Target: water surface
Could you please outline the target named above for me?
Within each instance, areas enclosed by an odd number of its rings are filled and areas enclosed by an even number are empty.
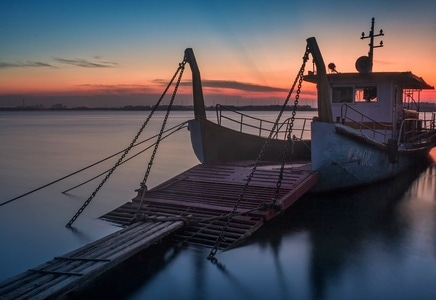
[[[244,244],[235,249],[217,254],[218,265],[207,261],[208,249],[182,248],[165,244],[157,245],[124,263],[119,267],[71,295],[78,298],[105,297],[131,299],[419,299],[436,299],[436,289],[433,284],[436,273],[436,164],[424,170],[416,170],[399,178],[368,187],[337,193],[304,196],[297,205],[274,221],[268,224]],[[99,183],[95,181],[65,194],[60,192],[111,167],[115,163],[114,159],[99,167],[79,174],[57,184],[0,207],[0,281],[95,240],[119,229],[97,218],[101,215],[133,198],[146,169],[150,151],[123,165],[114,174],[74,225],[74,230],[64,228],[66,224]],[[0,112],[0,194],[2,202],[68,174],[122,149],[128,145],[144,120],[145,112]],[[163,141],[147,184],[152,187],[198,163],[190,147],[188,130],[184,129]],[[190,112],[175,112],[170,119],[170,125],[178,124],[192,117]],[[160,125],[157,119],[144,131],[144,138],[155,134]],[[275,113],[258,113],[271,117]]]

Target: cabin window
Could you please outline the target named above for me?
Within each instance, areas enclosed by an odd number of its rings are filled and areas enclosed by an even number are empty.
[[[353,87],[333,87],[332,92],[332,102],[335,103],[352,103],[353,101]]]
[[[355,92],[355,102],[376,102],[377,100],[377,87],[371,86],[368,86],[364,87],[356,87]]]

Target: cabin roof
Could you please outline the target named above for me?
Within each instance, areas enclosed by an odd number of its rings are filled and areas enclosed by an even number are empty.
[[[426,83],[422,78],[417,76],[410,72],[374,72],[370,73],[335,73],[327,74],[328,82],[337,84],[366,83],[389,82],[394,82],[402,86],[402,88],[409,89],[434,89],[434,87]],[[314,83],[317,83],[317,76],[313,74],[305,75],[303,80]]]

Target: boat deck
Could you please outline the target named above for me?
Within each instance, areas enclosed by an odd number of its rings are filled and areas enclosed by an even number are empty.
[[[142,205],[140,196],[101,217],[103,219],[125,226],[119,231],[65,255],[59,257],[0,283],[0,299],[41,299],[63,295],[110,269],[153,244],[165,238],[172,241],[209,247],[214,247],[218,237],[223,231],[224,237],[218,248],[225,249],[237,245],[255,232],[263,223],[279,214],[293,204],[316,183],[317,174],[310,171],[310,164],[304,162],[290,165],[286,165],[278,199],[281,209],[268,206],[275,195],[280,166],[266,163],[259,165],[242,198],[241,193],[253,168],[253,162],[240,162],[214,165],[198,165],[146,192]],[[232,218],[228,220],[228,213],[236,213]],[[239,198],[239,206],[234,207]],[[136,222],[131,222],[136,216]],[[228,221],[228,227],[223,230]]]

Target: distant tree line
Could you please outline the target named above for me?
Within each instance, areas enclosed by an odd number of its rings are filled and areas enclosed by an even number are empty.
[[[150,111],[153,107],[148,105],[144,106],[138,105],[135,106],[129,105],[121,107],[100,107],[92,108],[84,106],[69,108],[61,104],[57,104],[50,107],[45,107],[42,105],[27,106],[5,107],[0,107],[0,110],[10,110],[14,111],[33,110],[52,110],[56,111],[63,110],[71,110],[75,111],[88,110],[104,110],[127,111]],[[256,105],[238,106],[230,105],[228,106],[222,106],[223,108],[231,110],[246,111],[278,111],[283,107],[280,105],[268,105],[264,106],[260,105]],[[187,106],[183,105],[173,105],[172,110],[179,111],[193,111],[193,106],[191,105]],[[307,105],[299,105],[296,110],[307,111],[312,111],[317,109]],[[158,111],[165,111],[168,109],[168,105],[162,105],[157,108]],[[213,111],[217,108],[214,106],[207,106],[205,110],[211,110]],[[285,109],[289,111],[293,109],[293,106],[289,106]]]
[[[69,108],[61,104],[55,104],[50,107],[46,107],[40,104],[37,105],[27,106],[14,106],[0,107],[0,110],[16,111],[31,110],[52,110],[56,111],[61,110],[74,110],[78,111],[83,110],[95,110],[130,111],[150,111],[154,106],[144,105],[128,105],[121,107],[92,107],[81,106]],[[279,111],[283,107],[280,105],[248,105],[242,106],[230,105],[224,106],[220,106],[224,109],[242,111]],[[436,103],[428,102],[419,103],[419,111],[426,112],[436,112]],[[172,109],[176,111],[193,111],[193,105],[173,105]],[[309,105],[297,105],[297,111],[316,111],[318,108],[314,108]],[[162,105],[157,108],[158,111],[166,111],[169,107],[166,105]],[[205,110],[213,111],[217,108],[214,106],[207,106]],[[293,108],[293,105],[288,105],[285,110],[290,112]]]

